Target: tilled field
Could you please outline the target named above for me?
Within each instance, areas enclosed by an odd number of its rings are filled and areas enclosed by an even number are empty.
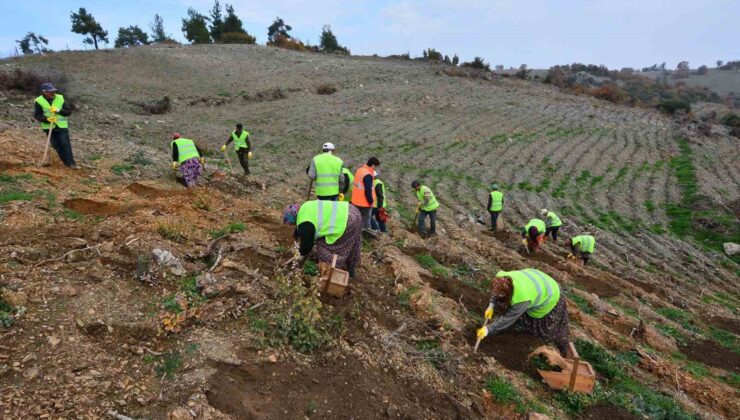
[[[30,190],[28,200],[2,203],[1,287],[27,295],[27,311],[3,336],[0,360],[0,412],[12,417],[24,412],[62,416],[102,415],[111,410],[159,419],[177,408],[237,418],[378,417],[460,418],[522,415],[537,410],[555,418],[577,414],[539,383],[525,355],[540,343],[517,333],[484,342],[478,355],[472,353],[473,331],[488,300],[487,281],[499,269],[540,268],[564,285],[575,339],[594,341],[616,355],[639,354],[628,375],[675,400],[686,410],[708,416],[737,417],[737,264],[694,241],[671,234],[668,207],[685,199],[686,190],[676,179],[676,157],[691,157],[702,210],[738,207],[740,176],[735,140],[720,133],[707,138],[658,113],[565,94],[536,83],[504,79],[490,81],[448,76],[437,66],[407,61],[302,54],[261,47],[207,46],[59,54],[7,62],[11,66],[50,68],[68,75],[69,95],[80,102],[71,134],[79,161],[88,167],[76,174],[29,165],[42,140],[29,120],[29,104],[16,94],[8,95],[3,129],[0,188]],[[347,164],[355,168],[371,155],[378,156],[393,210],[392,237],[365,244],[360,279],[349,296],[339,301],[321,297],[321,316],[341,324],[319,351],[300,351],[300,343],[271,341],[280,302],[307,279],[280,269],[290,243],[290,229],[279,224],[279,209],[306,196],[305,166],[324,141],[333,141]],[[217,151],[236,122],[243,122],[254,138],[253,179],[214,176],[198,191],[182,192],[168,172],[168,135],[175,130],[208,148],[209,172],[228,167]],[[150,285],[135,279],[141,256],[160,246],[183,258],[189,276],[201,275],[209,266],[197,257],[229,221],[245,222],[246,231],[233,233],[222,253],[230,262],[216,273],[216,286],[204,289],[170,279]],[[593,266],[581,269],[563,260],[567,250],[549,243],[533,256],[519,249],[518,227],[545,207],[559,213],[565,222],[564,236],[589,231],[599,238]],[[425,243],[407,229],[414,204],[409,182],[417,178],[433,188],[441,202],[441,237]],[[490,236],[474,218],[485,211],[488,185],[495,181],[505,188],[504,230]],[[506,378],[521,395],[518,401],[501,401],[482,391],[491,375]],[[145,115],[136,103],[157,101],[166,95],[175,101],[172,114]],[[600,402],[580,413],[588,418],[630,414]],[[112,243],[72,258],[48,261],[81,245]],[[330,96],[315,93],[322,84],[339,90]],[[334,390],[344,388],[353,395],[340,399]]]

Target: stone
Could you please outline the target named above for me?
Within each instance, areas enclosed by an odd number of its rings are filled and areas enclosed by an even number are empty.
[[[54,348],[60,344],[61,340],[58,338],[54,336],[49,336],[48,339],[48,341],[52,348]]]
[[[735,243],[728,242],[723,244],[725,254],[728,256],[733,256],[739,254],[740,254],[740,245]]]
[[[39,370],[38,367],[33,366],[35,367],[30,368],[23,372],[23,377],[30,381],[34,379],[39,374]]]
[[[277,363],[277,359],[276,355],[272,354],[268,356],[268,359],[270,363]]]
[[[6,301],[10,305],[14,307],[20,307],[24,306],[27,302],[28,298],[26,292],[15,292],[5,289],[2,294],[2,299]]]
[[[186,271],[183,267],[181,263],[171,252],[164,250],[158,249],[154,249],[152,253],[156,260],[159,265],[168,267],[171,273],[177,276],[182,276],[186,274]]]

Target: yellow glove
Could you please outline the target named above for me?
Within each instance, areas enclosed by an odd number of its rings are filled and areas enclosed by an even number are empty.
[[[177,170],[178,166],[179,166],[178,162],[175,162],[173,161],[171,166],[173,170]]]
[[[200,164],[204,164],[205,163],[205,159],[203,157],[199,158],[199,160]]]
[[[252,159],[253,155],[251,151],[249,152],[248,153],[248,159]]]
[[[55,116],[50,116],[52,117],[48,117],[47,120],[50,123],[55,124],[57,121],[57,117]]]
[[[220,150],[223,152],[227,151],[226,150],[226,145],[222,145]]]
[[[493,317],[493,309],[494,307],[492,303],[489,303],[489,305],[485,312],[484,313],[484,318],[487,320],[491,320]]]
[[[488,328],[484,326],[478,329],[476,335],[477,333],[477,338],[482,340],[484,338],[488,335]]]
[[[342,193],[341,192],[338,196],[338,201],[344,201],[344,194]]]
[[[573,259],[576,257],[571,253],[570,252],[567,256],[567,259]]]
[[[58,111],[59,110],[55,107],[54,106],[50,107],[50,112],[53,113],[57,113]]]

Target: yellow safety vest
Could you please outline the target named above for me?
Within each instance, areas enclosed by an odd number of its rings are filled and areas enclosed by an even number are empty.
[[[313,200],[302,203],[297,214],[296,222],[297,226],[304,222],[308,222],[315,226],[315,240],[325,238],[326,243],[330,245],[342,237],[346,229],[347,225],[349,209],[349,203],[337,201]]]
[[[343,165],[343,161],[339,158],[330,153],[326,152],[315,156],[313,160],[316,172],[315,188],[317,196],[331,196],[339,194],[339,179]]]
[[[52,116],[52,114],[50,110],[52,106],[56,108],[59,112],[62,108],[64,103],[64,96],[60,94],[56,94],[51,104],[49,104],[48,100],[42,95],[36,98],[35,102],[39,104],[42,107],[45,117],[48,118]],[[55,115],[57,119],[54,127],[63,128],[68,128],[68,121],[66,117],[62,116],[57,113]],[[47,121],[41,123],[41,130],[48,130],[51,124]]]
[[[560,288],[556,281],[546,274],[536,269],[525,269],[523,270],[500,273],[496,277],[506,276],[512,279],[513,288],[513,292],[511,304],[512,306],[525,301],[530,301],[531,303],[526,313],[533,318],[541,318],[547,315],[555,306],[558,302],[560,297]]]
[[[173,145],[177,145],[178,149],[178,163],[182,163],[190,159],[195,158],[199,158],[200,156],[194,142],[192,140],[183,138],[179,138],[171,142],[170,146],[173,148]]]
[[[426,206],[422,205],[421,210],[428,212],[430,212],[435,210],[440,206],[434,194],[429,187],[425,186],[421,186],[417,193],[417,198],[420,204],[425,201],[425,194],[428,190],[430,194],[430,200]]]
[[[236,131],[232,131],[232,139],[234,142],[234,146],[237,151],[241,148],[247,148],[247,144],[246,141],[249,136],[249,133],[245,130],[243,130],[240,136],[237,135]]]
[[[503,207],[503,193],[499,191],[495,190],[490,193],[491,197],[491,207],[488,211],[494,212],[498,212],[502,211]]]

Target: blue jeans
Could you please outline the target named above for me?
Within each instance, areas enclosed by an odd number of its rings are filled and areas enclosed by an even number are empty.
[[[379,209],[377,208],[373,208],[372,211],[371,224],[371,228],[374,230],[378,230],[381,232],[387,232],[387,229],[386,224],[378,219],[378,215]]]
[[[430,229],[428,233],[431,235],[436,234],[436,217],[437,211],[435,210],[428,212],[421,209],[418,219],[418,229],[419,233],[423,235],[423,234],[427,233],[425,226],[425,218],[429,216],[430,222]]]

